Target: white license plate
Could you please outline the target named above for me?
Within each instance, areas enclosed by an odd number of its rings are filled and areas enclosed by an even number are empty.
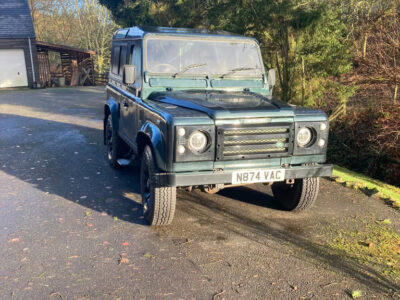
[[[260,169],[258,170],[254,170],[234,171],[232,174],[232,184],[244,184],[249,183],[270,182],[283,181],[285,178],[285,169]]]

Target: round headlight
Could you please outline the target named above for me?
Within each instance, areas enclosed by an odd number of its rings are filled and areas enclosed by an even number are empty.
[[[306,127],[303,127],[298,131],[297,136],[297,142],[300,147],[304,147],[308,145],[311,141],[312,139],[312,133],[310,129]]]
[[[195,153],[201,153],[205,151],[207,147],[208,143],[208,140],[206,134],[200,131],[194,131],[189,137],[188,141],[188,145],[190,150]]]

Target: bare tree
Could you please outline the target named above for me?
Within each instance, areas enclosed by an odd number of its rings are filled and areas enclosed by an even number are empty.
[[[110,51],[112,35],[116,29],[116,25],[112,20],[109,11],[94,0],[28,0],[30,6],[36,34],[38,40],[59,44],[73,46],[93,50],[95,51],[94,62],[96,71],[103,74],[108,68],[110,60]]]
[[[108,68],[110,60],[110,51],[112,34],[118,26],[112,21],[110,12],[104,7],[98,4],[97,0],[84,0],[82,1],[74,0],[74,4],[80,35],[81,33],[80,46],[84,48],[96,50],[95,63],[97,72],[104,73]]]

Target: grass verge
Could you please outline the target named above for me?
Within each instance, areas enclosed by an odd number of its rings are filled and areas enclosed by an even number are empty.
[[[386,278],[390,278],[395,282],[399,282],[400,278],[400,235],[395,232],[390,226],[381,221],[377,221],[370,223],[364,221],[352,230],[348,231],[341,229],[335,232],[328,240],[328,246],[332,249],[343,255],[343,259],[350,259],[358,262],[363,265],[371,268]]]
[[[334,165],[333,178],[336,182],[341,183],[347,186],[361,191],[369,196],[377,197],[389,203],[394,207],[398,209],[400,208],[400,188],[390,185],[362,174],[360,174],[342,167]]]

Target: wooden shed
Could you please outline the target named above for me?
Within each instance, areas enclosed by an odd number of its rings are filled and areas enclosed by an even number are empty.
[[[47,42],[36,41],[34,28],[27,0],[0,0],[0,88],[19,87],[43,87],[52,86],[62,78],[62,82],[66,85],[95,85],[95,76],[93,60],[94,51],[76,48],[68,46],[52,44]],[[60,72],[52,72],[49,59],[49,52],[54,52],[58,54],[60,58]]]
[[[19,87],[36,87],[38,80],[38,72],[35,33],[28,4],[26,0],[0,0],[0,88]]]
[[[94,51],[71,47],[69,46],[53,44],[48,42],[36,41],[37,50],[40,82],[41,86],[50,86],[61,78],[65,79],[65,85],[71,86],[82,85],[95,85],[95,76],[93,59]],[[60,71],[56,72],[50,69],[49,52],[54,52],[58,54],[60,58],[61,65]]]

